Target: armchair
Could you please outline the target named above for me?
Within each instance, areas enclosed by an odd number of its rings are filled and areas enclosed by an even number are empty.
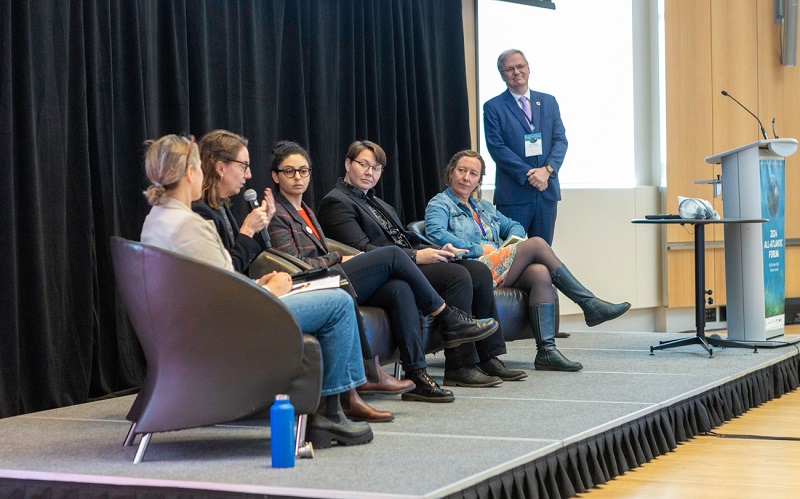
[[[148,363],[145,381],[127,416],[132,423],[124,444],[132,445],[136,435],[143,435],[133,463],[141,462],[153,433],[211,425],[267,414],[276,394],[289,394],[297,415],[296,455],[310,454],[309,449],[304,443],[306,419],[318,407],[322,380],[322,363],[319,343],[311,336],[303,335],[290,313],[279,300],[244,277],[175,253],[113,236],[111,242],[113,263],[118,289]]]

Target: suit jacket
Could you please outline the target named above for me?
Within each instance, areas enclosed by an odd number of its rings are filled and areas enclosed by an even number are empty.
[[[416,250],[428,247],[417,235],[410,231],[406,230],[395,210],[389,205],[375,196],[372,189],[367,195],[352,189],[339,178],[335,187],[322,199],[318,212],[319,223],[328,235],[334,239],[362,251],[366,252],[379,247],[395,245],[395,241],[383,227],[370,209],[368,204],[367,197],[373,200],[401,231],[410,244],[411,248],[401,248],[412,258],[415,254]]]
[[[188,206],[174,198],[165,195],[162,204],[153,207],[145,219],[141,235],[142,243],[154,246],[192,257],[212,265],[234,271],[230,255],[224,246],[213,224],[192,211]]]
[[[245,273],[250,264],[265,247],[263,240],[259,234],[254,238],[239,233],[239,225],[229,208],[223,207],[224,215],[219,211],[212,208],[203,200],[192,202],[192,210],[205,219],[212,221],[223,244],[230,254],[236,272]],[[234,237],[231,239],[224,216],[230,221]]]
[[[491,156],[497,165],[494,201],[496,205],[509,204],[529,204],[533,196],[540,196],[547,201],[555,202],[561,200],[561,194],[558,174],[566,153],[568,144],[557,101],[552,95],[533,91],[529,92],[533,125],[532,131],[525,115],[508,89],[504,92],[484,103],[484,127],[487,147]],[[556,176],[548,180],[548,188],[541,192],[529,184],[526,173],[529,169],[549,165],[555,170]],[[538,156],[525,157],[524,135],[532,133],[542,133],[542,154]]]
[[[276,211],[269,225],[269,232],[273,248],[298,258],[316,268],[327,267],[341,262],[342,258],[338,252],[330,252],[323,232],[312,210],[302,201],[302,205],[309,217],[320,238],[317,238],[291,203],[279,192],[275,192]]]

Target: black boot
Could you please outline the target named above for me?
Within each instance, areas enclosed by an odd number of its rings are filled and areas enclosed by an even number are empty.
[[[579,363],[568,360],[562,353],[558,351],[555,345],[555,306],[551,303],[547,303],[537,305],[529,306],[529,312],[537,348],[537,353],[534,364],[537,370],[565,371],[577,371],[581,370],[583,366]]]
[[[479,364],[477,366],[481,371],[490,376],[494,376],[498,377],[504,381],[514,381],[521,380],[528,377],[528,374],[521,370],[508,369],[502,361],[495,356],[487,361]]]
[[[368,423],[364,422],[353,422],[346,417],[341,406],[340,394],[323,397],[317,410],[309,419],[306,436],[306,440],[312,443],[314,448],[318,449],[331,447],[333,441],[344,446],[365,444],[373,441],[373,434]],[[345,391],[345,395],[350,395]]]
[[[627,302],[615,304],[599,299],[590,291],[583,286],[571,273],[563,264],[551,272],[552,281],[556,288],[574,302],[580,306],[584,313],[586,324],[591,327],[595,326],[612,319],[619,317],[630,309],[631,304]]]
[[[425,368],[421,368],[407,373],[406,378],[414,381],[415,385],[414,389],[401,395],[403,400],[419,401],[426,402],[441,403],[454,401],[454,396],[451,391],[442,388],[430,377]]]
[[[456,386],[478,388],[483,388],[496,386],[504,382],[500,377],[486,374],[482,370],[475,366],[469,366],[456,369],[445,369],[444,378],[444,386]]]
[[[458,308],[446,306],[444,310],[435,317],[435,323],[440,324],[444,348],[453,348],[464,343],[479,341],[493,334],[499,327],[498,323],[492,318],[484,319],[477,319],[470,316]]]

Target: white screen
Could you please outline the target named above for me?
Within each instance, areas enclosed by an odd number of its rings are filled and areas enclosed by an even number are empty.
[[[559,176],[562,187],[589,187],[593,188],[630,187],[635,185],[634,158],[633,109],[632,15],[630,1],[618,0],[601,2],[586,0],[561,0],[556,2],[556,11],[494,0],[478,0],[478,76],[479,82],[480,150],[487,163],[487,173],[483,186],[493,188],[495,180],[495,166],[488,153],[483,132],[483,103],[507,89],[496,67],[497,56],[506,49],[515,48],[524,51],[531,69],[529,84],[532,89],[554,95],[558,101],[569,142],[569,147]]]

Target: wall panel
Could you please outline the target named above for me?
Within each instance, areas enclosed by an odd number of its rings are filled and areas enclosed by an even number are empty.
[[[711,178],[720,173],[719,166],[701,165],[705,157],[760,139],[758,123],[734,102],[719,92],[726,90],[761,118],[771,138],[771,118],[776,117],[776,131],[779,136],[799,138],[800,131],[800,69],[780,66],[779,26],[773,23],[773,0],[665,0],[665,42],[667,154],[667,186],[665,191],[667,211],[676,212],[678,195],[712,199],[711,187],[692,184],[695,179]],[[692,250],[668,250],[667,293],[670,307],[692,306],[692,290],[686,287],[686,275],[693,275]],[[786,192],[786,238],[800,238],[800,153],[787,159]],[[714,291],[715,306],[725,304],[724,267],[724,249],[707,250],[707,283]],[[786,256],[787,296],[800,296],[800,247],[788,247]],[[667,231],[667,245],[691,240],[687,232],[675,227]],[[706,231],[707,241],[721,241],[723,232],[721,227]],[[721,199],[713,199],[715,209],[723,214]]]

